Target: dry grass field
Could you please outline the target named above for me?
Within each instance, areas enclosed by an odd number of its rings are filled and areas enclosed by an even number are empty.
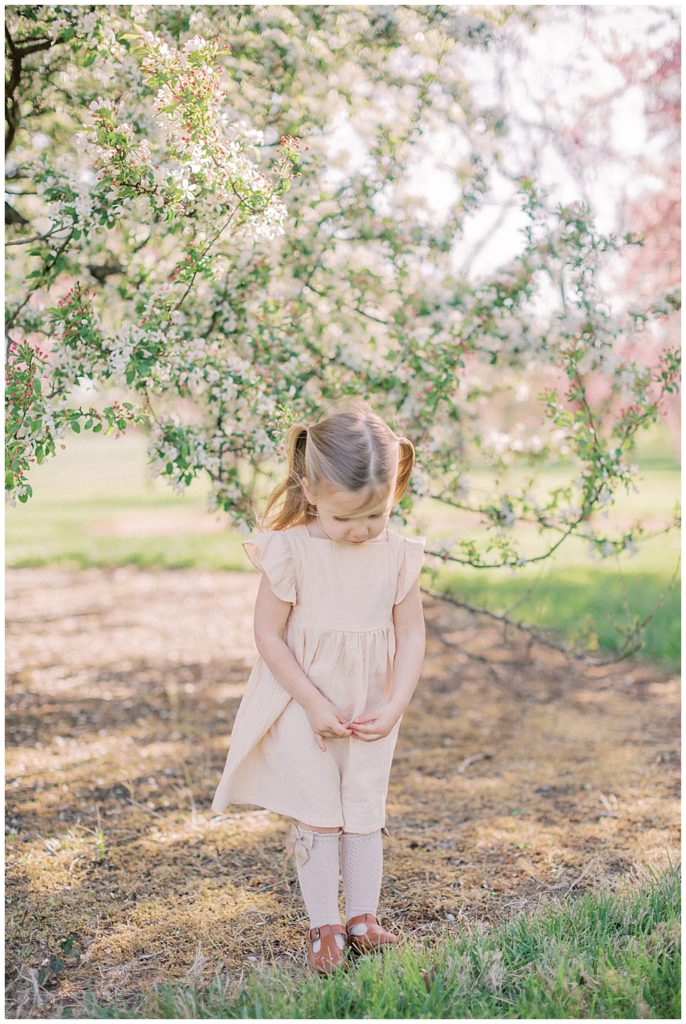
[[[209,806],[226,754],[230,728],[253,658],[252,613],[257,575],[192,569],[155,572],[130,566],[113,569],[12,569],[7,573],[7,918],[8,1016],[54,1017],[79,1006],[87,989],[101,999],[125,999],[163,978],[202,981],[218,966],[237,976],[263,960],[301,971],[305,920],[293,866],[284,849],[289,821],[266,811],[237,807],[225,818],[214,817]],[[381,917],[420,941],[447,929],[466,930],[545,902],[644,876],[647,869],[679,861],[679,684],[675,673],[630,660],[603,668],[581,667],[538,645],[529,652],[515,632],[504,639],[492,624],[425,595],[427,653],[422,680],[403,722],[391,779]]]

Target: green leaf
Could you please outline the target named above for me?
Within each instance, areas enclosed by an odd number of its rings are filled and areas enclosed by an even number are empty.
[[[57,975],[63,970],[65,965],[63,960],[56,956],[52,956],[49,961],[50,967],[54,974]]]
[[[83,60],[81,66],[85,68],[91,66],[95,61],[97,57],[97,52],[92,52]]]
[[[72,430],[77,433],[80,433],[81,428],[79,423],[78,420],[72,420],[70,425],[71,425]]]

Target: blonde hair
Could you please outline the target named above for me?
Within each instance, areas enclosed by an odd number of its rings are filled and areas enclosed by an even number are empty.
[[[376,506],[393,489],[393,505],[400,501],[408,488],[415,459],[415,450],[411,441],[393,431],[365,400],[345,398],[334,404],[337,410],[310,424],[293,424],[286,432],[287,476],[271,493],[259,524],[259,529],[280,531],[316,519],[316,511],[306,498],[301,481],[305,476],[313,495],[329,489],[357,492],[369,491],[368,500],[356,512],[362,513]]]

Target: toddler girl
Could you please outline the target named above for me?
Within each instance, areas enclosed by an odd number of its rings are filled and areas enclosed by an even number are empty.
[[[288,838],[309,920],[308,963],[317,971],[329,973],[345,963],[345,950],[370,951],[399,941],[381,926],[376,917],[382,877],[382,836],[390,767],[402,716],[416,688],[424,656],[424,624],[419,584],[425,537],[407,538],[386,527],[389,516],[407,489],[415,459],[412,442],[396,435],[366,403],[357,398],[310,426],[292,426],[287,434],[288,476],[271,494],[259,531],[243,542],[249,558],[262,574],[254,612],[255,643],[259,652],[235,719],[227,761],[211,807],[220,813],[231,803],[258,805],[294,819]],[[341,926],[338,904],[339,844],[344,885],[346,928]]]

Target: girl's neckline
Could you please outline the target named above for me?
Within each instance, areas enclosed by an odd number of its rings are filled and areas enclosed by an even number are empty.
[[[328,542],[353,548],[366,546],[366,547],[378,545],[379,546],[383,546],[389,542],[388,533],[388,527],[386,527],[384,532],[385,536],[385,540],[383,541],[376,540],[372,541],[367,541],[360,544],[345,544],[345,542],[336,541],[331,538],[325,537],[324,538],[312,536],[306,523],[302,523],[303,527],[307,536],[314,541]]]

